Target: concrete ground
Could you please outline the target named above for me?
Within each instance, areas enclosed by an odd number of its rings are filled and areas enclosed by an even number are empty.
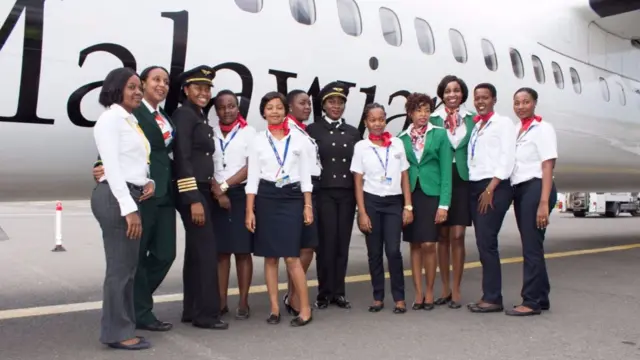
[[[549,273],[552,286],[550,311],[536,317],[512,318],[499,314],[471,314],[464,308],[457,310],[439,307],[432,311],[409,311],[403,315],[392,314],[389,290],[387,308],[378,314],[367,313],[371,295],[364,239],[356,229],[353,234],[350,257],[347,292],[353,308],[346,311],[335,307],[314,311],[314,321],[307,327],[296,329],[288,326],[288,315],[278,327],[265,324],[269,310],[260,257],[254,260],[254,281],[250,300],[252,315],[249,320],[238,321],[226,315],[231,327],[228,331],[201,330],[179,322],[181,310],[181,273],[184,244],[183,231],[179,231],[178,257],[168,277],[157,294],[156,313],[162,320],[174,322],[175,328],[169,333],[139,332],[152,342],[153,349],[140,352],[110,350],[98,342],[101,290],[104,273],[104,257],[99,229],[86,201],[64,202],[63,237],[66,252],[54,253],[54,203],[0,203],[0,225],[11,239],[0,242],[0,360],[101,359],[301,359],[472,359],[608,359],[632,359],[640,357],[640,328],[637,315],[640,311],[640,279],[637,275],[640,257],[640,218],[574,218],[569,214],[553,213],[546,243]],[[500,237],[505,305],[518,304],[522,274],[521,250],[513,213],[509,212]],[[473,301],[479,297],[481,275],[473,232],[471,227],[467,234],[467,265],[463,285],[463,304]],[[310,295],[315,298],[315,272],[313,264],[309,275]],[[411,278],[406,277],[407,305],[414,299]],[[408,247],[403,245],[405,269],[409,269]],[[232,309],[238,298],[232,295],[229,300]],[[441,293],[438,279],[435,294]],[[236,286],[232,271],[231,288]],[[281,281],[285,280],[281,264]]]

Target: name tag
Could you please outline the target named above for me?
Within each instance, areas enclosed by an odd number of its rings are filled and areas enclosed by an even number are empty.
[[[276,180],[276,187],[281,188],[285,186],[290,184],[291,182],[289,175],[286,175]]]
[[[392,178],[390,177],[381,176],[380,179],[380,183],[384,185],[391,185],[392,181]]]

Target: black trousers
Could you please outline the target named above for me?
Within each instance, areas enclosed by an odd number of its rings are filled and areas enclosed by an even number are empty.
[[[205,213],[205,222],[204,226],[198,226],[193,223],[191,217],[191,204],[179,204],[178,209],[184,225],[186,236],[186,241],[183,272],[183,281],[184,293],[182,318],[200,324],[208,324],[218,320],[220,316],[220,300],[218,282],[218,266],[216,241],[214,235],[211,214],[211,208],[214,202],[209,184],[199,183],[198,188]]]
[[[524,261],[523,266],[523,285],[521,293],[523,300],[523,305],[536,310],[549,305],[549,299],[550,287],[544,255],[544,244],[546,229],[537,228],[537,213],[542,191],[542,179],[536,178],[514,186],[514,209],[517,223],[520,234]],[[554,183],[549,196],[549,214],[551,214],[557,200],[557,191]]]
[[[324,188],[319,191],[317,198],[319,222],[319,243],[316,249],[316,261],[318,284],[318,300],[330,300],[345,295],[345,280],[347,269],[349,251],[356,206],[354,189],[338,189]]]
[[[513,189],[510,184],[510,180],[502,180],[495,189],[493,196],[493,208],[489,207],[486,213],[481,215],[478,211],[479,197],[486,189],[492,179],[470,182],[470,202],[472,219],[475,232],[476,242],[482,267],[482,287],[483,295],[482,300],[488,303],[502,305],[503,300],[501,291],[502,285],[500,258],[498,248],[498,236],[505,216],[511,204],[513,197]]]
[[[394,301],[403,301],[405,298],[403,264],[402,254],[400,248],[402,229],[403,198],[401,195],[384,197],[374,195],[364,192],[364,199],[365,207],[372,226],[372,232],[366,235],[366,240],[369,268],[373,290],[373,297],[375,301],[383,301],[385,293],[385,280],[383,260],[383,248],[386,255],[389,269],[392,295]]]

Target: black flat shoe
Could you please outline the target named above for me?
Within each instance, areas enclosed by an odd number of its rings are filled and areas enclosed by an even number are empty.
[[[455,301],[452,300],[448,302],[448,307],[452,309],[459,309],[463,306],[461,304]]]
[[[287,294],[285,294],[282,299],[283,303],[288,314],[293,315],[293,309],[289,303],[289,295]]]
[[[306,320],[304,320],[300,317],[298,316],[291,320],[290,325],[293,327],[301,327],[306,325],[310,323],[313,319],[313,317],[311,316]]]
[[[166,322],[162,322],[158,320],[156,320],[156,321],[150,324],[136,324],[136,329],[149,331],[158,332],[165,332],[171,330],[173,326],[171,323]]]
[[[314,305],[316,308],[321,309],[327,309],[330,303],[328,299],[317,299]]]
[[[122,342],[111,343],[107,344],[107,346],[114,349],[125,350],[141,350],[148,349],[152,346],[151,345],[148,341],[141,337],[138,337],[139,341],[138,343],[130,345],[126,345],[121,343]]]
[[[425,310],[429,311],[434,309],[435,307],[434,303],[424,303],[423,306],[423,310]]]
[[[350,309],[351,307],[351,305],[349,301],[344,296],[340,296],[336,298],[335,298],[330,302],[343,309]]]
[[[192,324],[195,327],[203,329],[220,330],[226,330],[229,328],[229,324],[221,320],[215,320],[213,321],[201,322],[193,321]]]
[[[369,306],[368,311],[371,312],[380,312],[384,307],[384,303],[380,303],[382,304],[374,305]]]
[[[407,311],[406,307],[401,307],[395,306],[393,310],[393,313],[396,314],[403,314],[407,312]]]
[[[476,303],[472,303],[472,304],[467,305],[468,309],[473,313],[491,313],[502,312],[504,309],[503,305],[491,304],[487,306],[480,306]]]
[[[422,303],[418,303],[414,302],[412,306],[412,310],[420,310],[424,309],[425,303],[425,298],[423,298],[422,301]]]
[[[240,320],[245,320],[249,318],[250,316],[250,307],[246,307],[248,308],[237,308],[236,310],[235,319]]]
[[[522,317],[523,316],[528,316],[539,315],[543,312],[542,311],[541,309],[537,309],[523,312],[515,310],[515,307],[514,309],[510,309],[505,311],[505,315],[510,316],[518,316]]]
[[[279,324],[281,320],[281,318],[280,314],[275,314],[271,313],[267,320],[266,319],[267,323],[272,325]]]
[[[447,297],[443,298],[441,297],[434,301],[434,304],[438,306],[444,305],[448,303],[448,302],[452,300],[452,294],[449,294]]]

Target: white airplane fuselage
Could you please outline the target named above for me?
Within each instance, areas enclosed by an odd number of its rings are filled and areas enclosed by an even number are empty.
[[[352,84],[344,118],[358,128],[365,103],[375,101],[386,106],[391,133],[398,133],[404,124],[404,96],[409,92],[426,92],[435,98],[437,84],[444,75],[454,74],[465,80],[471,93],[465,107],[473,111],[473,87],[482,81],[494,84],[499,91],[496,111],[517,121],[512,109],[512,95],[518,88],[526,86],[536,89],[540,96],[537,113],[554,125],[560,142],[555,182],[561,191],[637,191],[640,181],[640,52],[629,42],[594,26],[595,13],[589,12],[587,0],[558,1],[491,1],[461,0],[450,2],[431,0],[381,1],[355,0],[361,21],[359,36],[348,35],[341,25],[345,3],[353,1],[315,0],[312,25],[301,24],[293,17],[289,1],[264,1],[258,13],[243,11],[237,3],[248,4],[253,0],[185,0],[103,1],[69,0],[62,1],[14,0],[0,3],[0,67],[4,76],[0,93],[0,201],[89,198],[94,182],[90,171],[97,154],[92,131],[93,123],[104,109],[96,102],[102,81],[111,69],[125,65],[140,71],[151,64],[170,68],[172,80],[182,71],[204,63],[217,68],[213,92],[229,88],[241,97],[240,107],[250,124],[259,129],[266,127],[258,111],[259,99],[268,91],[308,90],[312,97],[324,84],[338,79]],[[385,37],[400,46],[390,45],[382,34],[380,8],[390,9],[397,17],[400,30]],[[429,23],[433,37],[433,54],[418,45],[427,33],[416,34],[416,17]],[[464,37],[465,61],[456,60],[451,42],[455,37],[454,29]],[[497,69],[487,67],[483,53],[483,38],[495,49]],[[509,49],[516,49],[522,61],[522,79],[515,75]],[[545,83],[536,80],[532,55],[542,60]],[[179,89],[174,83],[164,107],[174,110]],[[562,69],[563,89],[558,86],[552,63]],[[607,83],[609,101],[604,100],[603,79]],[[318,99],[314,97],[314,114],[320,111]],[[213,110],[208,114],[211,122],[218,121]],[[572,81],[572,67],[580,79]]]

